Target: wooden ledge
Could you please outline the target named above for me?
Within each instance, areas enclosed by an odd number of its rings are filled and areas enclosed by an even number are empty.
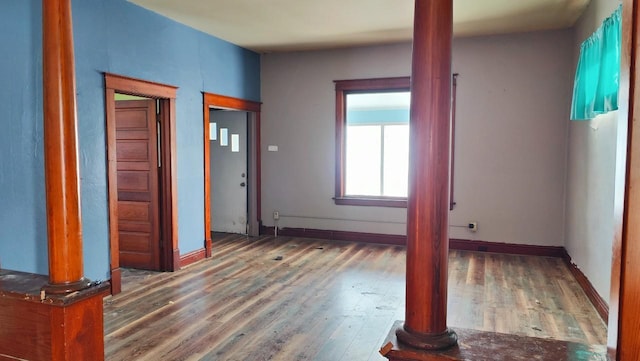
[[[85,289],[67,294],[45,294],[43,299],[41,293],[42,287],[48,284],[48,277],[43,275],[0,269],[0,298],[8,298],[31,302],[44,303],[56,306],[66,306],[87,298],[100,294],[106,295],[109,292],[110,286],[109,282],[95,283],[90,287]]]
[[[420,351],[398,343],[395,330],[403,325],[403,321],[396,321],[384,342],[380,353],[391,361],[473,360],[477,361],[488,360],[531,361],[536,360],[543,361],[550,360],[559,361],[563,360],[580,361],[607,361],[607,350],[605,345],[588,345],[572,342],[523,336],[458,328],[452,328],[458,336],[458,346],[450,349],[434,352]]]

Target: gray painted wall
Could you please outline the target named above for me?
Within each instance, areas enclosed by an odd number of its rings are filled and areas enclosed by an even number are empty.
[[[569,125],[569,139],[567,171],[566,238],[565,247],[575,263],[589,279],[600,295],[608,302],[609,298],[611,269],[612,245],[614,234],[613,214],[614,196],[614,182],[616,155],[617,112],[612,112],[588,121],[571,121]],[[593,0],[575,27],[575,39],[573,47],[576,63],[579,52],[580,44],[600,26],[603,20],[611,14],[621,2],[620,0]]]
[[[511,35],[455,39],[453,51],[453,70],[459,73],[455,161],[455,199],[457,206],[450,216],[450,237],[538,245],[563,245],[564,227],[564,194],[568,112],[570,101],[573,53],[573,33],[569,30]],[[396,234],[405,234],[406,210],[376,207],[337,206],[333,204],[334,186],[335,98],[333,80],[410,75],[411,44],[392,45],[324,51],[267,54],[262,57],[262,200],[262,218],[265,225],[273,225],[272,211],[280,211],[279,226]],[[480,230],[473,234],[463,227],[468,221],[478,221]],[[267,152],[267,145],[279,145],[279,152]]]

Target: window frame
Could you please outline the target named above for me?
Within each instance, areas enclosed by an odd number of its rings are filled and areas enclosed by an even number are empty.
[[[371,206],[403,208],[407,207],[407,197],[369,196],[345,196],[345,170],[346,156],[345,152],[346,104],[346,94],[404,91],[411,91],[410,77],[401,77],[377,78],[346,80],[334,80],[336,98],[335,102],[336,134],[335,172],[335,192],[334,201],[336,205]],[[454,200],[454,166],[456,111],[457,79],[459,73],[453,73],[452,78],[451,111],[450,190],[449,209],[453,210],[456,204]]]
[[[345,190],[346,140],[345,136],[346,122],[346,98],[347,94],[361,93],[378,93],[404,91],[410,91],[410,77],[392,77],[390,78],[380,78],[345,80],[338,80],[334,81],[335,85],[336,99],[336,157],[335,180],[335,197],[333,198],[336,205],[375,206],[403,208],[407,208],[407,197],[373,196],[345,196]]]

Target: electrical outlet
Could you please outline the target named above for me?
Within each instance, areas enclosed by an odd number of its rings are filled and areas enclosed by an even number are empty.
[[[468,228],[471,232],[475,232],[478,231],[478,222],[469,222],[468,224]]]
[[[275,220],[279,220],[280,216],[279,217],[279,212],[277,211],[273,211],[273,219]]]

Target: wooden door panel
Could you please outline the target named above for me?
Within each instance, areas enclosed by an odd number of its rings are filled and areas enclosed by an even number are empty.
[[[123,161],[118,163],[117,168],[118,172],[123,171],[149,171],[149,165],[145,162],[127,162]]]
[[[124,201],[147,202],[151,202],[152,200],[151,192],[152,192],[151,185],[150,172],[146,172],[126,170],[120,170],[117,175],[118,185],[118,199]]]
[[[134,139],[130,140],[124,140],[126,141],[118,140],[117,143],[117,158],[119,163],[122,162],[132,161],[133,162],[144,162],[144,165],[148,168],[150,160],[149,147],[150,149],[150,142],[146,140]]]
[[[118,223],[120,254],[120,264],[124,267],[129,267],[154,270],[160,270],[160,234],[157,159],[156,105],[154,100],[138,100],[134,101],[116,101],[116,141],[118,208]]]
[[[121,232],[121,236],[122,235],[126,236],[122,238],[122,243],[127,250],[131,253],[149,253],[149,241],[148,233],[132,232]]]
[[[134,252],[120,251],[120,259],[121,263],[123,262],[128,265],[129,268],[144,269],[148,264],[153,263],[153,260],[149,254],[150,253],[138,253]]]
[[[151,229],[148,223],[132,222],[128,222],[128,224],[120,228],[120,232],[133,232],[150,234],[151,233]],[[148,240],[151,241],[151,239],[149,236]],[[153,249],[149,247],[148,247],[148,249]]]
[[[148,139],[148,135],[146,131],[146,130],[129,129],[125,129],[121,131],[116,131],[116,138],[121,141],[123,140],[132,139],[136,140],[139,139]]]
[[[150,183],[149,174],[144,172],[137,172],[122,170],[117,174],[117,181],[121,190],[133,191],[150,192]]]
[[[119,211],[118,217],[119,221],[144,223],[150,225],[152,223],[150,202],[126,201],[119,201]]]
[[[130,201],[143,202],[149,202],[151,201],[151,197],[148,193],[144,192],[135,192],[119,191],[118,194],[118,199],[120,200],[125,199]]]
[[[145,117],[146,109],[140,108],[129,107],[129,111],[122,113],[116,121],[117,130],[128,129],[145,129],[150,126],[148,121]],[[124,104],[124,102],[120,101],[118,103]],[[126,106],[130,104],[125,104]]]

